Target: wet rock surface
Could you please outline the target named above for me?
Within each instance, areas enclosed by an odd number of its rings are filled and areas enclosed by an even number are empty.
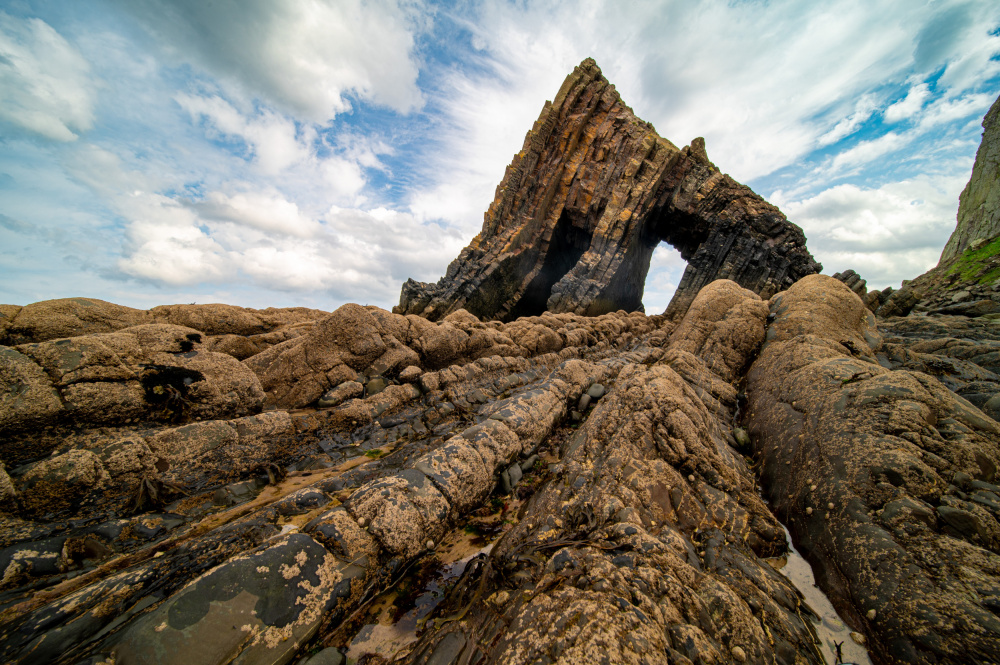
[[[872,315],[848,288],[829,278],[814,275],[770,300],[774,319],[760,355],[747,375],[748,429],[762,463],[761,483],[777,515],[788,524],[797,544],[818,572],[819,582],[844,616],[868,636],[873,653],[883,662],[984,662],[992,659],[1000,643],[1000,625],[990,600],[998,587],[998,505],[991,490],[1000,457],[1000,425],[935,378],[910,366],[931,367],[936,355],[916,353],[907,359],[896,343],[883,344]],[[986,370],[966,360],[959,369],[986,377]],[[897,322],[898,329],[930,328]],[[930,350],[935,344],[918,343],[912,347]]]
[[[837,643],[820,644],[815,622],[831,623],[880,663],[992,663],[1000,651],[1000,320],[993,306],[1000,240],[974,239],[962,253],[895,292],[870,292],[857,272],[820,277],[796,226],[710,164],[700,140],[680,151],[632,115],[591,61],[584,61],[546,110],[504,179],[481,233],[437,285],[407,284],[397,313],[351,304],[329,313],[301,308],[254,310],[222,305],[173,305],[142,311],[81,297],[0,309],[0,661],[12,663],[328,664],[345,662],[478,663],[821,663]],[[662,238],[682,248],[690,267],[666,315],[630,312],[653,245]],[[789,552],[784,523],[841,618],[815,610],[780,569]]]
[[[968,662],[994,649],[998,485],[1000,426],[990,417],[998,376],[996,323],[986,317],[915,316],[877,321],[856,293],[836,279],[809,277],[768,301],[728,280],[704,288],[680,322],[623,311],[591,318],[567,313],[487,323],[461,311],[440,322],[355,306],[323,316],[302,333],[243,362],[205,350],[197,329],[159,323],[8,348],[7,395],[0,490],[0,658],[13,663],[73,663],[115,656],[115,662],[292,662],[347,650],[358,629],[356,614],[468,528],[488,531],[493,548],[469,559],[393,655],[414,662],[582,662],[600,653],[611,662],[822,662],[807,601],[774,567],[787,550],[782,518],[845,621],[868,640],[876,662]],[[191,383],[178,413],[166,413],[139,382],[131,411],[110,422],[68,407],[67,386],[130,383],[125,373],[152,365],[207,377]],[[278,407],[278,375],[326,385],[314,402]],[[296,371],[293,360],[322,348],[335,360]]]
[[[806,249],[804,235],[779,210],[719,170],[709,161],[702,138],[681,150],[657,134],[651,125],[634,116],[591,58],[584,60],[566,80],[552,103],[548,101],[507,171],[486,214],[481,233],[462,251],[436,285],[407,280],[395,311],[438,320],[462,308],[483,319],[510,320],[547,311],[594,315],[619,310],[640,310],[644,283],[653,250],[661,240],[675,246],[689,264],[666,312],[674,320],[681,318],[701,288],[717,278],[730,279],[766,297],[821,269]]]

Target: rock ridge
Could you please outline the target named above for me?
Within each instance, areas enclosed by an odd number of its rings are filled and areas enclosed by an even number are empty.
[[[709,161],[702,138],[681,149],[658,135],[652,125],[637,118],[589,57],[566,78],[553,102],[547,102],[520,150],[509,166],[484,217],[482,230],[449,266],[445,275],[434,285],[407,280],[395,312],[438,320],[461,308],[483,319],[513,320],[521,316],[565,312],[591,316],[617,310],[640,311],[645,278],[653,250],[661,240],[675,246],[689,263],[666,314],[678,321],[703,286],[716,279],[728,278],[766,297],[823,268],[809,254],[802,231],[784,217],[779,210],[719,170]]]
[[[962,254],[975,240],[991,238],[1000,234],[1000,98],[999,96],[982,120],[983,132],[970,179],[960,196],[956,227],[942,251],[939,265]]]

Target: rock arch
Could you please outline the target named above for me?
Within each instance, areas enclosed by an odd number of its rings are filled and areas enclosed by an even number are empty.
[[[548,102],[509,167],[485,216],[482,230],[451,264],[436,285],[407,280],[395,311],[437,320],[462,307],[481,318],[508,320],[545,311],[597,315],[616,310],[641,310],[644,283],[653,250],[661,240],[675,246],[689,264],[666,313],[673,318],[681,317],[702,287],[715,279],[728,278],[766,297],[823,268],[807,251],[803,232],[772,205],[719,170],[709,161],[702,138],[681,149],[658,135],[652,125],[636,117],[589,57],[567,77],[553,102]]]

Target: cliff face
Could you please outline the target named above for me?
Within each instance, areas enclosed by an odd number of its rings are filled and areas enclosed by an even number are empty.
[[[509,167],[485,216],[482,232],[463,250],[436,284],[405,282],[397,312],[437,320],[461,308],[481,318],[508,320],[545,311],[597,315],[612,311],[639,311],[652,251],[661,240],[676,247],[689,264],[667,312],[674,319],[682,315],[701,288],[716,278],[728,278],[766,297],[791,285],[798,278],[822,270],[807,251],[802,230],[787,221],[778,209],[720,171],[709,161],[701,138],[681,150],[657,134],[651,125],[636,117],[590,58],[586,60],[566,79],[554,101],[547,104]]]
[[[983,119],[984,133],[976,157],[971,178],[961,195],[956,228],[942,252],[940,264],[963,253],[976,239],[988,239],[1000,234],[1000,96]]]

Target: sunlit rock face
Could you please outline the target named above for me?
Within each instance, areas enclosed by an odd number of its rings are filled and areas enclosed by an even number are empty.
[[[941,254],[941,264],[962,254],[975,240],[992,238],[1000,234],[1000,96],[983,119],[984,132],[977,154],[970,180],[961,194],[956,228]]]
[[[868,291],[852,270],[836,276],[796,275],[815,269],[798,233],[773,207],[713,169],[698,141],[683,151],[635,119],[589,60],[568,81],[513,165],[482,232],[438,286],[408,284],[422,315],[347,304],[333,311],[176,305],[137,310],[82,297],[0,308],[0,662],[177,665],[362,663],[992,663],[1000,651],[1000,319],[991,304],[1000,239],[975,245],[915,283],[913,313]],[[688,250],[689,271],[666,315],[624,311],[629,271],[662,239]],[[813,617],[810,602],[781,570],[789,551],[784,523],[838,614]]]
[[[652,125],[636,117],[591,59],[584,60],[567,78],[552,103],[547,102],[519,152],[512,161],[485,216],[482,230],[452,263],[436,285],[406,281],[396,311],[437,320],[462,307],[480,318],[506,320],[545,312],[568,312],[593,316],[616,310],[641,311],[644,283],[653,250],[661,240],[677,248],[689,265],[666,312],[675,320],[682,316],[700,289],[717,278],[730,279],[766,298],[821,268],[807,251],[802,230],[789,222],[779,210],[719,170],[709,161],[702,138],[682,149],[658,135]]]

